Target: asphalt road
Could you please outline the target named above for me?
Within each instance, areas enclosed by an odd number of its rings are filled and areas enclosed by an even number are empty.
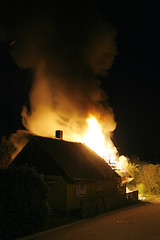
[[[96,240],[160,240],[160,201],[156,201],[151,203],[127,209],[107,215],[100,216],[95,218],[65,227],[63,227],[50,231],[49,231],[44,234],[35,235],[35,236],[27,239],[36,240]]]

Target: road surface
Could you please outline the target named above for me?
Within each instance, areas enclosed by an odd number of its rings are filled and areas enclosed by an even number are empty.
[[[44,234],[39,234],[25,239],[36,240],[160,240],[160,201],[156,201],[151,203],[134,207],[110,214],[101,216],[85,221],[81,222],[77,224],[73,224],[67,227],[63,227],[50,231],[49,231]]]

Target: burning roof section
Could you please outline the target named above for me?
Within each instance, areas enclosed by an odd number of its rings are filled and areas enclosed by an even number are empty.
[[[121,177],[106,163],[106,161],[93,151],[85,145],[81,143],[64,141],[63,140],[41,137],[33,136],[22,150],[13,161],[12,165],[16,166],[20,166],[26,164],[31,167],[35,167],[37,170],[45,175],[61,175],[68,179],[73,180],[86,180],[109,179],[116,179]]]

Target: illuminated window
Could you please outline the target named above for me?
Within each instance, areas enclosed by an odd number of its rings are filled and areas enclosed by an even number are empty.
[[[96,193],[102,193],[103,191],[103,183],[101,182],[96,182]]]
[[[77,183],[76,186],[76,196],[78,197],[82,197],[86,196],[86,183]]]
[[[117,191],[122,192],[124,188],[124,185],[122,183],[118,183],[117,186]]]

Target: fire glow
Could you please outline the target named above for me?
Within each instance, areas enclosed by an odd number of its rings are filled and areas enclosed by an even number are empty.
[[[98,154],[102,157],[104,157],[106,153],[106,150],[104,144],[105,139],[103,135],[101,130],[101,126],[97,121],[95,118],[92,117],[87,119],[88,127],[88,131],[86,135],[84,136],[83,140],[86,145],[90,148],[92,149]]]
[[[118,172],[125,172],[125,169],[128,163],[128,161],[126,157],[124,156],[120,156],[119,158],[118,152],[116,148],[110,138],[109,138],[107,142],[103,133],[101,125],[98,122],[93,116],[91,116],[87,119],[88,127],[88,132],[83,136],[82,141],[82,142],[94,151],[100,156],[105,159],[106,162]]]
[[[115,157],[112,150],[113,150],[111,145],[109,149],[108,150],[105,146],[105,138],[102,132],[101,126],[98,122],[94,117],[91,117],[87,119],[88,127],[88,131],[84,137],[83,140],[84,143],[93,150],[104,159],[108,159],[113,160]]]
[[[55,15],[53,11],[45,18],[38,18],[38,21],[34,21],[34,24],[30,24],[25,28],[20,28],[19,33],[22,38],[21,44],[17,44],[13,49],[12,55],[16,63],[21,67],[33,70],[33,81],[29,96],[30,105],[24,105],[21,114],[23,127],[31,134],[46,137],[53,138],[55,130],[63,129],[64,133],[64,141],[80,142],[85,144],[108,162],[112,166],[118,169],[118,166],[122,167],[118,152],[111,139],[111,134],[116,128],[113,109],[109,105],[107,96],[105,92],[101,87],[99,76],[106,77],[114,61],[114,58],[117,54],[116,37],[117,33],[113,26],[107,22],[103,22],[99,15],[85,13],[84,15],[80,15],[75,22],[75,13],[62,18],[60,8],[58,13],[55,8]],[[16,146],[24,133],[19,133],[17,137]],[[16,44],[14,40],[10,45]],[[22,144],[20,144],[19,148],[22,148]]]

